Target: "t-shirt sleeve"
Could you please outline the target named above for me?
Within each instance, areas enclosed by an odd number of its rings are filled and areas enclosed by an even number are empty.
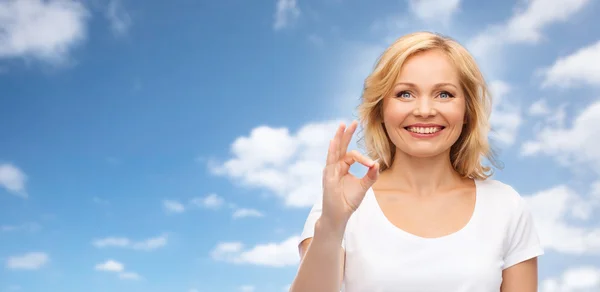
[[[322,197],[319,197],[314,204],[311,209],[305,221],[303,230],[300,236],[300,239],[298,243],[300,243],[306,239],[314,237],[314,232],[316,221],[320,218],[322,211]],[[345,239],[342,239],[341,247],[345,248]]]
[[[518,203],[516,208],[512,214],[508,229],[507,238],[507,246],[505,252],[503,270],[524,261],[544,254],[535,225],[532,214],[527,203],[523,197],[518,196]]]

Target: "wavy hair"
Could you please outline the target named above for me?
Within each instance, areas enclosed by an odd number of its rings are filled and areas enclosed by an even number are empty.
[[[380,161],[381,171],[388,169],[392,165],[396,151],[396,147],[390,139],[383,124],[383,99],[389,95],[404,63],[409,57],[420,52],[431,50],[439,50],[445,53],[458,70],[460,85],[465,94],[466,104],[466,122],[458,139],[452,146],[450,150],[450,159],[454,168],[461,176],[476,179],[486,179],[493,174],[490,166],[483,166],[482,159],[486,157],[492,165],[496,166],[495,155],[489,144],[488,135],[490,129],[489,118],[491,111],[491,97],[482,73],[471,54],[461,45],[453,39],[439,34],[428,32],[417,32],[403,36],[390,45],[377,60],[375,68],[365,80],[358,112],[363,128],[363,136],[362,141],[369,157]]]

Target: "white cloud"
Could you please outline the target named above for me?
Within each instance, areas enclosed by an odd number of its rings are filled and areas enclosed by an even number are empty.
[[[25,190],[25,185],[27,177],[19,168],[11,164],[5,163],[0,165],[0,186],[4,188],[13,194],[26,198],[28,196]]]
[[[494,25],[483,31],[470,40],[468,46],[473,53],[477,56],[483,57],[492,50],[500,48],[503,44],[518,43],[538,43],[542,38],[542,32],[548,26],[557,23],[564,22],[583,9],[590,0],[528,0],[525,7],[517,7],[514,14],[505,23]]]
[[[244,286],[240,286],[239,289],[240,292],[253,292],[255,291],[255,287],[251,285],[242,285]]]
[[[596,64],[600,64],[600,41],[591,45],[580,49],[570,55],[558,59],[552,66],[538,70],[544,77],[541,87],[549,87],[566,88],[584,85],[600,86],[600,67]]]
[[[224,199],[216,194],[212,193],[202,198],[194,198],[189,202],[192,204],[196,206],[211,209],[217,209],[221,207],[225,202]]]
[[[114,260],[107,260],[106,262],[98,264],[95,266],[95,270],[99,271],[116,272],[120,272],[124,271],[124,265],[121,263]]]
[[[185,206],[181,203],[177,201],[173,200],[164,200],[163,202],[163,206],[167,212],[172,213],[181,213],[185,211]]]
[[[118,237],[109,237],[104,239],[94,240],[93,245],[99,248],[110,247],[125,247],[129,246],[131,242],[128,238]]]
[[[296,265],[299,261],[299,257],[297,251],[298,236],[292,236],[282,242],[259,244],[249,249],[244,250],[244,245],[239,242],[231,242],[219,243],[211,253],[211,255],[215,260],[228,262],[236,264],[247,264],[274,267],[280,267]]]
[[[235,210],[233,214],[232,215],[233,219],[243,218],[248,217],[264,217],[264,214],[261,212],[255,209],[244,208],[240,208],[240,209]]]
[[[213,258],[221,258],[221,255],[228,254],[237,253],[241,251],[244,245],[240,242],[224,242],[218,244],[211,254],[212,254]]]
[[[33,232],[37,231],[41,228],[40,224],[32,222],[28,223],[24,223],[19,225],[0,225],[0,231],[5,232],[22,231]]]
[[[529,115],[534,116],[547,116],[551,112],[545,99],[539,99],[530,106],[528,111]]]
[[[542,30],[549,25],[556,23],[564,22],[581,10],[586,4],[590,2],[589,0],[530,0],[528,6],[524,9],[518,9],[517,12],[506,24],[509,40],[516,42],[538,42],[542,37]]]
[[[450,21],[459,8],[461,0],[408,0],[411,12],[419,18],[427,22],[432,22],[446,24]]]
[[[275,18],[273,26],[274,30],[280,30],[289,26],[293,22],[300,16],[300,10],[297,5],[297,0],[278,0],[276,6],[276,10],[274,18]]]
[[[586,222],[593,217],[594,211],[600,209],[600,182],[593,185],[589,196],[581,196],[569,187],[565,185],[559,185],[549,189],[538,192],[530,196],[525,196],[532,211],[537,229],[539,233],[540,239],[545,248],[568,254],[593,254],[600,255],[600,227],[596,226],[589,226]]]
[[[265,215],[263,213],[255,209],[249,208],[241,208],[237,207],[235,203],[227,203],[223,197],[218,195],[214,193],[211,193],[203,197],[196,197],[189,200],[189,206],[186,206],[176,201],[165,201],[165,208],[171,212],[178,213],[183,213],[187,208],[197,207],[207,209],[216,210],[220,209],[224,206],[227,205],[228,208],[233,209],[232,218],[237,219],[247,217],[262,217]],[[216,173],[220,173],[221,170],[213,169]]]
[[[138,250],[148,251],[157,249],[163,247],[167,244],[167,237],[166,235],[162,235],[157,237],[147,239],[147,240],[142,241],[133,243],[132,246],[133,249]]]
[[[109,237],[101,239],[94,240],[92,244],[98,248],[117,247],[143,251],[151,251],[163,247],[167,244],[168,240],[168,236],[166,235],[159,236],[136,242],[133,241],[125,237]]]
[[[18,1],[0,1],[0,58],[12,58],[17,57],[32,58],[56,64],[65,61],[73,47],[83,41],[86,36],[86,23],[90,14],[81,2],[68,0],[52,0],[44,1],[40,0]]]
[[[307,124],[293,134],[286,128],[275,128],[264,126],[257,127],[250,132],[249,136],[240,137],[235,140],[231,146],[232,158],[223,163],[210,162],[209,166],[214,174],[226,176],[248,187],[255,187],[268,189],[281,197],[287,206],[298,207],[310,207],[321,194],[321,176],[329,141],[333,136],[338,125],[338,121]]]
[[[49,262],[49,257],[46,253],[42,252],[31,252],[18,256],[13,256],[9,257],[6,263],[6,267],[9,269],[20,270],[35,270],[39,269],[45,265]]]
[[[106,16],[110,23],[111,28],[114,34],[118,36],[125,35],[128,31],[131,25],[132,21],[130,15],[125,10],[122,5],[122,0],[111,0],[108,4],[107,13],[106,11]]]
[[[568,269],[558,278],[550,278],[542,281],[540,287],[540,292],[591,292],[600,291],[600,268],[592,266],[581,266]]]
[[[600,150],[597,146],[600,142],[600,128],[592,126],[600,123],[600,100],[585,107],[573,121],[570,127],[564,125],[564,115],[561,108],[557,109],[558,114],[550,114],[561,119],[553,119],[545,121],[533,134],[534,138],[530,140],[525,141],[521,147],[521,154],[525,156],[530,156],[543,154],[553,157],[563,165],[572,166],[586,165],[591,167],[600,173]]]
[[[125,270],[125,265],[115,260],[110,259],[102,263],[95,265],[95,270],[105,272],[118,273],[118,278],[126,280],[137,280],[142,279],[140,275],[134,272],[128,271]]]
[[[514,100],[507,97],[512,90],[512,88],[507,83],[497,80],[490,83],[490,89],[493,100],[493,108],[490,120],[492,128],[492,133],[489,135],[506,146],[514,144],[520,127],[522,124],[521,110]]]

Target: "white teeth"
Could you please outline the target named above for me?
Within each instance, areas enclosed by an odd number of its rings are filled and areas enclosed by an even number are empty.
[[[408,127],[407,129],[412,132],[416,133],[425,134],[431,134],[437,132],[441,130],[441,128],[437,127]]]

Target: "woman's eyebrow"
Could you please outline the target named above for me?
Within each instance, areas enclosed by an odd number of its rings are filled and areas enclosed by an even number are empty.
[[[446,86],[450,86],[455,88],[459,88],[454,84],[449,82],[441,82],[443,83],[438,83],[433,86],[433,88],[436,88]],[[409,87],[413,87],[415,88],[417,87],[415,83],[407,82],[399,82],[395,84],[394,83],[394,87],[401,85]]]

